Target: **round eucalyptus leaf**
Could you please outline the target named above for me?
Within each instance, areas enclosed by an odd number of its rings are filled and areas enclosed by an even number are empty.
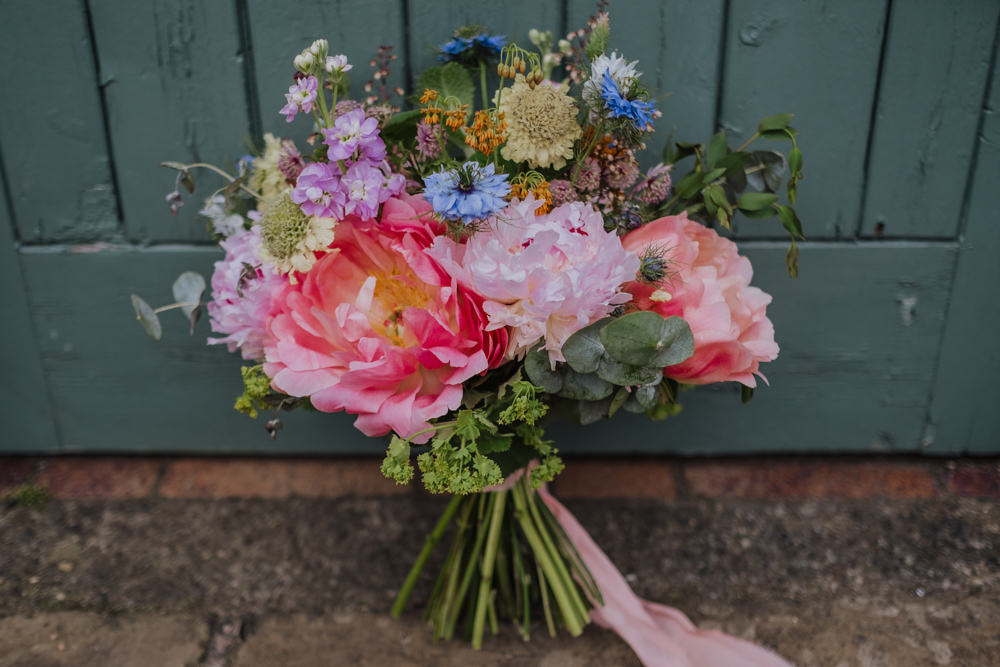
[[[571,368],[580,373],[592,373],[596,371],[601,358],[606,353],[600,338],[600,330],[611,321],[611,318],[604,318],[579,330],[567,339],[562,348],[562,353]]]
[[[552,369],[547,351],[538,346],[528,352],[525,359],[525,371],[532,383],[542,387],[546,393],[557,393],[563,388],[563,381],[561,375]]]
[[[562,397],[587,401],[597,401],[606,398],[612,394],[614,386],[595,375],[578,373],[567,367],[563,367],[563,387],[557,394]]]
[[[135,294],[131,294],[131,300],[137,316],[137,318],[147,334],[156,340],[160,340],[162,336],[162,328],[158,316],[145,300]]]
[[[662,378],[662,367],[656,366],[635,366],[621,363],[607,355],[601,359],[597,372],[598,377],[621,387],[628,387],[646,384],[652,384]]]
[[[674,316],[665,319],[659,314],[649,311],[641,311],[626,315],[611,322],[603,328],[600,335],[606,351],[617,361],[632,366],[657,366],[661,367],[678,363],[693,354],[694,343],[690,328],[682,318]]]
[[[186,317],[191,318],[192,313],[198,306],[206,286],[204,278],[198,273],[191,271],[186,271],[179,275],[173,284],[172,289],[174,298],[177,303],[182,304],[181,309]]]

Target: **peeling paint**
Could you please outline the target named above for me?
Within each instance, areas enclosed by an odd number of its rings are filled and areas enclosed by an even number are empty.
[[[763,17],[755,17],[753,19],[742,26],[739,31],[739,38],[741,43],[747,46],[754,47],[760,46],[765,36],[772,31],[778,22],[774,19]]]
[[[901,321],[904,326],[908,327],[912,325],[914,320],[918,298],[912,295],[899,294],[896,299],[899,306],[899,312]]]

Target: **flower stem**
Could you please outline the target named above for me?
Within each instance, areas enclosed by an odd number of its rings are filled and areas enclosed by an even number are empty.
[[[446,579],[443,595],[443,601],[438,609],[431,613],[434,627],[434,639],[436,640],[444,635],[452,608],[461,607],[462,595],[456,595],[456,589],[458,585],[458,578],[461,571],[462,559],[466,544],[466,535],[469,524],[469,515],[475,503],[474,498],[468,498],[462,510],[452,548],[443,569]]]
[[[432,531],[428,536],[423,547],[398,594],[391,612],[392,616],[398,618],[403,612],[413,588],[431,553],[443,534],[462,501],[463,496],[454,496],[451,500]]]
[[[482,107],[484,110],[489,107],[487,93],[486,82],[487,84],[486,73],[486,65],[484,61],[480,59],[479,63],[480,83],[481,91]]]
[[[495,498],[489,518],[489,528],[481,570],[481,579],[473,626],[472,647],[477,650],[482,648],[482,643],[486,612],[491,596],[492,578],[500,532],[508,491],[495,491]]]
[[[457,602],[449,608],[441,635],[444,639],[449,639],[453,636],[456,623],[474,574],[479,566],[479,557],[487,530],[480,512],[478,516],[478,525],[476,538],[455,597]],[[487,500],[484,494],[480,494],[479,504],[480,510],[485,502],[490,509],[495,500],[492,496]]]

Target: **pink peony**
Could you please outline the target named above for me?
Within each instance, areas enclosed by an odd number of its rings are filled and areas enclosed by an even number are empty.
[[[693,356],[681,363],[664,369],[665,375],[684,383],[700,384],[735,380],[751,387],[757,386],[754,375],[764,376],[758,371],[759,362],[775,360],[779,350],[774,340],[774,327],[764,312],[772,296],[749,284],[752,277],[751,261],[739,255],[735,244],[702,225],[688,219],[686,213],[653,221],[623,237],[624,247],[641,256],[648,247],[665,253],[669,274],[658,287],[634,281],[626,287],[633,296],[633,303],[639,310],[651,310],[664,316],[677,315],[688,321],[694,335],[695,349]]]
[[[542,216],[534,215],[539,203],[530,197],[524,201],[516,200],[497,215],[490,228],[475,233],[466,244],[458,244],[446,237],[438,237],[428,252],[450,272],[485,297],[484,309],[489,317],[489,329],[511,327],[511,357],[518,356],[542,339],[553,363],[564,359],[561,353],[562,344],[576,331],[605,316],[617,305],[627,302],[630,296],[619,289],[623,283],[633,278],[638,268],[638,258],[624,249],[617,235],[605,231],[602,215],[587,204],[576,202],[567,203]]]
[[[270,304],[271,296],[285,284],[286,280],[262,264],[258,256],[260,241],[260,228],[256,225],[249,230],[240,231],[221,241],[221,246],[226,252],[225,258],[215,263],[215,269],[211,279],[212,299],[207,306],[213,331],[229,335],[222,338],[210,338],[208,342],[213,344],[226,343],[231,353],[239,349],[244,359],[261,359],[264,355],[264,347],[270,338],[265,326]]]
[[[424,251],[444,228],[430,215],[431,207],[421,198],[404,195],[385,202],[380,222],[376,226],[349,215],[338,224],[331,251],[318,260],[299,285],[288,285],[273,301],[264,369],[276,390],[295,396],[308,396],[317,409],[329,412],[343,410],[359,416],[354,425],[369,437],[393,432],[408,438],[429,427],[428,421],[460,407],[464,381],[502,363],[507,341],[507,331],[484,332],[486,321],[480,296],[461,286]],[[427,442],[429,433],[414,437],[415,442]]]

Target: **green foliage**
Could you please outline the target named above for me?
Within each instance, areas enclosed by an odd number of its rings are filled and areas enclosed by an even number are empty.
[[[416,90],[421,93],[426,89],[437,90],[440,100],[451,98],[457,99],[459,103],[472,105],[475,92],[475,85],[468,71],[457,62],[450,62],[444,65],[430,68],[422,73],[417,82]]]
[[[695,162],[690,171],[676,179],[672,198],[653,211],[654,216],[674,215],[686,210],[689,216],[706,224],[715,224],[730,230],[736,210],[749,219],[778,218],[791,237],[786,262],[789,274],[796,277],[798,269],[798,251],[795,239],[804,239],[801,222],[793,208],[797,198],[797,187],[802,178],[802,153],[796,142],[797,131],[790,125],[794,114],[778,114],[761,119],[755,134],[735,151],[729,148],[724,130],[716,133],[707,144],[678,142],[664,148],[663,155],[665,163],[673,165],[692,156]],[[758,138],[792,142],[788,156],[776,150],[745,150]],[[783,182],[788,203],[782,203],[779,193]]]
[[[24,483],[3,493],[2,499],[5,504],[14,504],[26,507],[42,509],[51,501],[52,495],[49,489],[45,485],[34,483]]]
[[[410,444],[405,440],[393,434],[384,460],[381,467],[382,474],[388,478],[392,479],[402,486],[406,484],[413,478],[414,468],[410,461]]]

